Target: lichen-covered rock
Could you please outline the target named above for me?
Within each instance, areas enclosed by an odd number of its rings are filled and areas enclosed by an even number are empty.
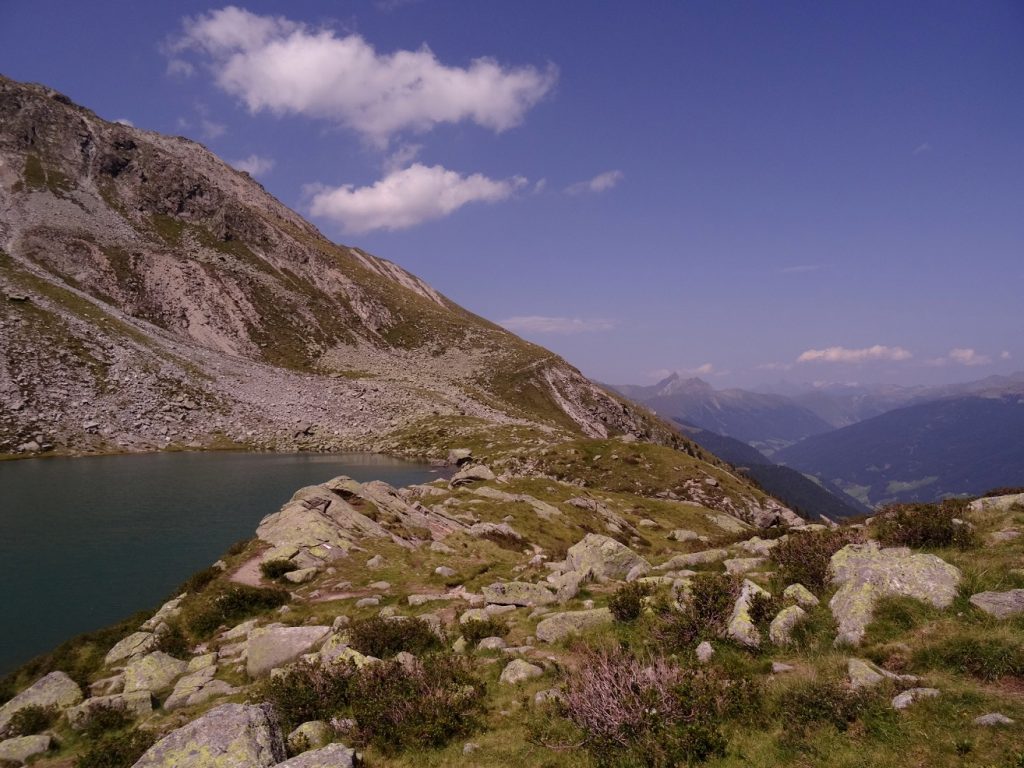
[[[156,636],[151,632],[138,631],[129,635],[114,645],[106,655],[104,661],[104,665],[111,666],[123,661],[135,659],[156,650],[158,643]]]
[[[507,684],[516,685],[527,680],[541,676],[543,673],[543,669],[522,659],[515,659],[506,665],[501,674],[500,681]]]
[[[304,722],[292,731],[287,738],[287,743],[290,749],[294,753],[306,752],[310,750],[316,750],[330,743],[334,734],[328,723],[318,720]]]
[[[547,605],[555,602],[557,596],[543,585],[527,582],[497,582],[481,589],[486,603],[498,605],[529,606]]]
[[[66,710],[65,715],[71,728],[77,730],[83,727],[89,715],[95,710],[101,708],[112,708],[119,709],[136,718],[142,718],[151,714],[153,710],[152,696],[149,691],[139,691],[131,693],[94,697]]]
[[[888,679],[903,683],[913,684],[919,680],[916,676],[893,673],[869,661],[856,658],[850,658],[847,663],[847,673],[851,688],[856,689],[871,688]]]
[[[796,625],[805,620],[808,614],[799,605],[792,605],[780,610],[769,625],[769,638],[773,644],[782,646],[792,643],[792,632]]]
[[[676,570],[690,567],[694,565],[705,564],[721,561],[728,557],[728,552],[724,549],[711,549],[697,552],[677,555],[671,558],[657,567],[658,570]]]
[[[797,583],[789,586],[783,591],[783,599],[787,602],[794,603],[808,610],[819,605],[819,599],[809,590],[801,584]]]
[[[247,671],[250,677],[256,678],[267,673],[272,669],[288,663],[308,652],[330,634],[330,626],[303,626],[301,627],[279,627],[255,629],[249,635],[247,643]]]
[[[985,612],[1000,619],[1008,618],[1024,612],[1024,589],[1014,589],[1005,592],[991,591],[976,593],[970,597],[969,602],[976,607]]]
[[[4,730],[15,713],[29,706],[50,707],[62,710],[75,705],[83,700],[83,695],[79,686],[64,672],[54,671],[41,678],[0,707],[0,733]]]
[[[727,574],[734,575],[741,575],[757,569],[765,564],[767,558],[761,557],[754,557],[752,558],[739,558],[727,559],[723,562]]]
[[[335,743],[313,751],[309,751],[278,764],[277,768],[352,768],[355,764],[356,754],[354,750],[343,745]]]
[[[190,700],[212,681],[216,672],[216,667],[207,666],[189,673],[177,681],[173,691],[164,703],[164,709],[169,711],[196,703]]]
[[[269,704],[257,705],[225,704],[211,710],[199,718],[172,732],[156,743],[134,764],[133,768],[270,768],[286,758],[285,743],[277,720]]]
[[[284,574],[284,578],[289,582],[295,584],[304,584],[314,579],[319,574],[320,568],[315,567],[304,568],[298,569]]]
[[[933,688],[913,688],[899,694],[893,698],[891,703],[893,708],[897,710],[901,710],[905,709],[918,700],[925,698],[932,698],[940,695],[940,690]]]
[[[649,563],[630,548],[611,538],[604,535],[589,533],[581,541],[569,548],[566,561],[570,570],[592,575],[595,579],[624,579],[634,567],[645,565],[649,567]]]
[[[53,744],[53,737],[48,734],[38,734],[11,738],[0,742],[0,762],[10,761],[16,763],[26,763],[30,758],[47,752]]]
[[[134,660],[125,667],[124,674],[124,687],[123,692],[127,694],[141,691],[156,692],[169,688],[175,680],[185,672],[188,666],[187,662],[175,658],[161,651],[156,651],[143,657]]]
[[[863,544],[850,544],[833,555],[829,567],[832,583],[840,588],[828,604],[838,624],[837,644],[857,645],[862,639],[873,614],[875,605],[882,597],[897,596],[909,597],[929,603],[938,608],[947,608],[955,598],[961,575],[958,569],[933,555],[914,553],[906,547],[882,548],[874,541]]]
[[[593,628],[611,623],[613,618],[609,608],[597,608],[588,610],[557,613],[547,617],[538,624],[535,633],[537,639],[546,643],[553,643],[571,635]]]
[[[145,631],[153,631],[180,615],[181,611],[181,604],[186,595],[182,594],[165,603],[161,607],[152,617],[142,624],[140,628]]]
[[[726,628],[726,636],[739,644],[751,647],[759,647],[761,642],[761,636],[750,615],[750,611],[755,595],[763,595],[769,598],[771,594],[750,580],[744,580],[740,594],[735,603]]]
[[[556,601],[563,604],[574,598],[578,595],[581,586],[586,578],[586,574],[576,571],[569,571],[571,572],[550,575],[547,580],[556,588]]]

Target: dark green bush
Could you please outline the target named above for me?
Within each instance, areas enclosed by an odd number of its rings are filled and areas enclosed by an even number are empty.
[[[245,551],[252,539],[244,539],[246,540],[241,540],[234,543],[227,549],[226,554],[229,556],[235,556],[240,554]]]
[[[639,582],[629,582],[619,587],[609,600],[608,606],[616,621],[627,623],[635,621],[641,615],[643,607],[643,599],[649,595],[651,591],[648,586]]]
[[[777,564],[783,578],[789,583],[799,583],[813,591],[820,591],[826,586],[828,578],[827,571],[831,557],[846,545],[861,540],[856,530],[845,528],[837,528],[819,531],[791,532],[787,539],[781,542],[771,550],[771,560]]]
[[[124,706],[108,705],[98,705],[90,708],[88,713],[79,723],[78,728],[85,737],[92,740],[99,739],[106,734],[127,728],[134,720],[133,715],[126,710]]]
[[[172,656],[179,658],[187,658],[191,653],[191,646],[185,633],[179,623],[173,622],[168,625],[167,630],[158,635],[157,645],[158,649]]]
[[[916,668],[932,669],[943,668],[989,681],[1009,676],[1018,677],[1024,676],[1024,643],[998,638],[987,638],[962,635],[939,641],[916,652],[912,658],[912,665]]]
[[[184,593],[191,594],[195,594],[201,592],[219,576],[223,573],[217,568],[212,566],[194,573],[174,590],[172,597],[176,597]]]
[[[443,746],[456,737],[470,733],[477,727],[484,708],[485,686],[473,673],[466,658],[445,654],[430,654],[408,668],[395,661],[369,665],[359,670],[353,680],[350,711],[357,725],[358,739],[365,744],[371,744],[387,754],[405,749]]]
[[[508,634],[509,629],[508,625],[504,622],[498,619],[491,617],[492,618],[471,620],[461,625],[461,634],[467,642],[474,645],[483,639],[490,637],[503,637]]]
[[[418,655],[441,648],[441,640],[426,622],[417,618],[390,619],[378,616],[354,621],[348,628],[350,646],[363,654],[383,659],[389,658],[403,651]]]
[[[978,542],[971,526],[957,521],[964,508],[963,503],[958,501],[945,501],[938,504],[901,504],[889,506],[880,511],[873,521],[874,535],[884,544],[893,546],[926,547],[944,547],[955,546],[961,549],[968,549]]]
[[[58,717],[58,711],[53,707],[45,707],[32,705],[23,708],[14,713],[3,731],[2,736],[8,738],[32,735],[40,733],[50,727]]]
[[[261,563],[260,568],[261,572],[265,578],[273,580],[279,580],[286,574],[291,572],[297,570],[297,566],[291,561],[287,559],[275,559]]]
[[[770,623],[782,608],[782,602],[778,597],[758,592],[753,595],[750,601],[749,613],[752,622],[761,630],[766,630]]]
[[[691,579],[688,596],[682,602],[682,609],[677,611],[664,602],[656,605],[657,618],[653,630],[653,637],[668,651],[692,650],[696,642],[702,639],[713,639],[720,636],[725,627],[741,588],[741,580],[737,577],[713,573],[699,573]]]
[[[205,592],[197,600],[187,603],[183,612],[183,624],[192,635],[200,639],[209,637],[222,625],[233,625],[254,615],[280,607],[290,600],[290,594],[284,589],[255,587],[239,584],[226,584]]]
[[[824,679],[803,681],[783,692],[779,706],[784,732],[791,737],[805,737],[812,727],[828,725],[844,732],[858,717],[867,703],[869,694],[852,690],[841,681]]]
[[[154,735],[146,731],[134,728],[124,731],[103,734],[77,757],[74,764],[75,768],[130,768],[155,741]]]
[[[256,700],[271,702],[282,721],[286,731],[293,729],[303,722],[314,720],[329,721],[340,714],[350,702],[350,691],[356,668],[353,664],[339,663],[323,665],[318,663],[302,662],[288,668],[284,674],[267,679],[258,689]]]

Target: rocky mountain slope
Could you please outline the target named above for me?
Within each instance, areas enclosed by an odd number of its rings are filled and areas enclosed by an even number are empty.
[[[839,485],[849,494],[870,505],[901,501],[929,501],[952,495],[976,494],[997,486],[1014,486],[1024,481],[1024,394],[1004,394],[997,396],[971,396],[953,397],[897,409],[827,434],[813,436],[779,452],[773,457],[785,464]]]
[[[244,173],[235,171],[197,143],[105,121],[50,89],[0,78],[0,453],[69,452],[229,446],[323,449],[352,448],[401,451],[418,426],[443,421],[451,431],[480,429],[482,425],[528,425],[542,436],[633,434],[641,438],[674,439],[662,424],[591,383],[563,360],[460,308],[421,280],[392,263],[354,248],[333,244]]]

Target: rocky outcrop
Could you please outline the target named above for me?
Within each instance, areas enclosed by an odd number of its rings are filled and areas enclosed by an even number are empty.
[[[93,697],[86,700],[80,704],[66,710],[65,715],[72,730],[81,728],[90,715],[99,709],[109,708],[122,710],[134,718],[140,719],[150,715],[153,711],[152,694],[148,691],[138,691],[134,692]]]
[[[161,651],[157,651],[136,659],[126,666],[124,672],[124,693],[129,694],[137,692],[159,692],[167,689],[186,671],[188,664]]]
[[[1024,613],[1024,589],[1015,589],[1002,592],[990,591],[973,594],[968,601],[977,608],[988,614],[1000,619],[1008,618]]]
[[[111,666],[143,656],[155,650],[158,645],[158,640],[154,634],[150,632],[138,631],[127,636],[117,643],[106,655],[104,661],[105,665]]]
[[[612,579],[625,579],[631,570],[638,566],[650,568],[649,563],[643,558],[628,547],[609,537],[591,533],[581,541],[569,548],[566,560],[567,567],[571,570],[590,575],[599,580]]]
[[[255,678],[267,674],[273,669],[284,665],[307,653],[325,639],[331,631],[328,626],[307,626],[303,627],[271,627],[252,630],[248,637],[246,670],[250,677]]]
[[[84,698],[80,687],[64,672],[54,671],[41,678],[0,707],[0,732],[4,731],[14,714],[27,707],[53,708],[62,711],[81,702]]]
[[[515,659],[507,664],[500,676],[500,682],[507,684],[514,685],[521,683],[533,678],[540,677],[543,673],[543,669],[522,659]]]
[[[50,734],[38,734],[12,738],[0,741],[0,763],[9,762],[19,764],[28,762],[30,758],[46,753],[53,746],[54,740]]]
[[[165,736],[152,747],[134,764],[134,768],[270,768],[286,758],[285,743],[278,723],[270,704],[258,705],[225,704],[211,710],[197,719]]]
[[[933,555],[913,553],[907,548],[881,548],[875,541],[864,544],[850,544],[832,556],[829,567],[832,583],[839,588],[831,600],[829,606],[838,624],[837,644],[859,645],[873,614],[878,599],[889,596],[908,597],[927,602],[938,608],[947,608],[956,596],[961,575],[958,569]]]

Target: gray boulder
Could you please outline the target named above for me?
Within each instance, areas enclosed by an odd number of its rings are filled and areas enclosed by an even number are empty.
[[[32,757],[45,753],[53,746],[53,737],[48,734],[39,734],[12,738],[0,742],[0,761],[9,761],[17,763],[25,763]]]
[[[792,632],[795,626],[807,618],[807,613],[799,605],[793,605],[782,609],[771,622],[769,628],[769,638],[773,644],[783,646],[792,643]]]
[[[247,673],[254,678],[266,674],[273,668],[282,666],[307,653],[330,634],[330,626],[304,626],[302,627],[280,627],[255,629],[250,633],[247,643]]]
[[[914,553],[906,547],[882,548],[874,541],[863,544],[850,544],[833,555],[829,567],[832,583],[840,588],[828,604],[838,624],[836,644],[858,645],[862,639],[873,614],[874,607],[879,599],[890,596],[910,597],[929,603],[938,608],[947,608],[956,596],[961,577],[960,570],[933,555]]]
[[[750,612],[755,595],[771,596],[769,593],[750,580],[744,580],[740,594],[735,603],[726,628],[726,636],[739,644],[749,647],[759,647],[761,642],[761,636],[751,617]]]
[[[28,688],[18,694],[0,708],[0,733],[4,730],[15,713],[29,706],[48,707],[63,710],[75,705],[83,700],[83,694],[78,685],[64,672],[54,671],[41,678]]]
[[[475,482],[492,481],[496,479],[495,474],[487,466],[480,464],[472,464],[466,466],[453,476],[449,482],[450,488],[455,488]]]
[[[694,565],[706,564],[721,561],[728,557],[728,551],[724,549],[711,549],[692,553],[676,555],[661,565],[657,566],[657,570],[675,570],[688,568]]]
[[[986,726],[1001,726],[1015,724],[1014,720],[1000,713],[989,713],[975,718],[973,722],[975,725]]]
[[[645,566],[649,569],[650,565],[646,560],[628,547],[609,537],[599,534],[589,533],[581,541],[569,548],[566,560],[568,569],[591,575],[599,580],[612,579],[624,579],[637,566]]]
[[[985,612],[1000,619],[1008,618],[1024,612],[1024,589],[1014,589],[1005,592],[989,591],[975,594],[970,597],[969,602],[976,607]]]
[[[329,724],[323,721],[306,721],[296,728],[287,736],[287,743],[292,753],[299,753],[319,749],[330,743],[333,736],[333,732]]]
[[[114,645],[106,655],[104,661],[105,665],[110,666],[120,662],[137,658],[156,650],[158,643],[156,636],[151,632],[140,631],[130,634]]]
[[[276,765],[286,758],[286,749],[281,730],[270,704],[257,705],[225,704],[211,710],[199,718],[172,732],[156,743],[134,764],[133,768],[268,768]]]
[[[915,702],[922,699],[936,697],[940,695],[940,690],[933,688],[913,688],[899,694],[893,698],[891,703],[893,708],[897,710],[901,710],[905,709]]]
[[[65,715],[72,729],[77,730],[84,726],[86,719],[96,710],[102,708],[123,709],[126,713],[138,718],[146,717],[151,714],[153,710],[152,696],[149,691],[139,691],[133,693],[94,697],[66,710]]]
[[[278,764],[277,768],[352,768],[356,763],[356,754],[354,750],[343,745],[335,743],[313,751],[309,751]]]
[[[556,595],[543,585],[527,582],[498,582],[480,589],[487,604],[521,606],[534,606],[552,604],[556,599]]]
[[[611,623],[614,619],[608,607],[588,610],[567,612],[552,614],[541,621],[536,628],[535,635],[538,640],[547,643],[554,643],[566,637],[597,627]]]
[[[789,586],[783,591],[783,599],[788,602],[795,603],[803,608],[808,610],[819,605],[819,599],[809,590],[801,584],[797,583]]]
[[[177,678],[184,674],[188,666],[187,662],[175,658],[161,651],[156,651],[145,656],[134,660],[125,667],[123,693],[128,694],[141,691],[150,692],[157,692],[169,688]]]
[[[849,658],[847,664],[847,673],[851,688],[855,690],[874,687],[887,679],[901,683],[914,684],[920,680],[916,676],[893,673],[869,661],[856,658]]]
[[[543,669],[522,659],[515,659],[507,664],[500,676],[500,682],[512,685],[516,685],[530,679],[538,677],[543,674]]]

